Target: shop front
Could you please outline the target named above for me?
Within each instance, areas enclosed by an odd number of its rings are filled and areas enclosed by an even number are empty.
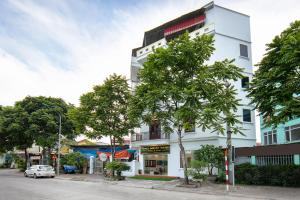
[[[149,145],[147,146],[141,146],[141,154],[143,154],[144,166],[144,174],[147,175],[167,175],[168,173],[168,155],[170,152],[170,146],[168,145]]]

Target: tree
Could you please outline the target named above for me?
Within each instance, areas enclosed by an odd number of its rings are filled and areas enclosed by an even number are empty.
[[[252,99],[252,103],[254,103],[262,116],[266,125],[269,126],[276,126],[280,123],[284,122],[295,116],[300,116],[300,60],[300,21],[296,21],[291,23],[290,27],[283,31],[280,35],[275,37],[272,42],[266,45],[267,46],[266,53],[260,63],[257,64],[258,68],[250,84],[249,95]]]
[[[29,124],[29,117],[28,113],[27,113],[19,107],[13,106],[6,106],[8,107],[3,107],[1,113],[0,127],[1,131],[6,137],[2,137],[6,139],[4,146],[8,150],[12,150],[13,147],[16,147],[17,149],[24,150],[25,160],[25,165],[26,165],[28,161],[28,157],[27,148],[31,147],[34,141],[34,135],[28,130]]]
[[[44,151],[44,158],[46,154],[45,149],[47,149],[48,157],[48,161],[50,161],[51,150],[55,145],[58,140],[59,114],[62,118],[62,135],[72,140],[76,135],[74,131],[74,127],[73,123],[69,118],[67,114],[69,109],[73,105],[68,105],[63,99],[59,98],[39,96],[37,97],[33,97],[27,96],[26,98],[20,101],[16,102],[15,107],[23,110],[27,114],[28,118],[28,127],[26,127],[28,134],[33,135],[36,144],[43,147]]]
[[[241,69],[232,64],[233,61],[226,60],[213,63],[211,66],[206,63],[214,51],[213,42],[213,37],[208,35],[201,36],[191,40],[187,32],[174,40],[169,42],[168,47],[156,49],[153,54],[150,54],[139,73],[140,82],[135,91],[135,95],[131,103],[131,116],[138,123],[149,123],[154,120],[159,120],[164,132],[168,134],[176,132],[178,137],[178,142],[180,149],[184,169],[185,183],[188,184],[187,163],[183,141],[183,130],[189,128],[193,125],[200,127],[204,130],[209,129],[216,131],[222,134],[225,132],[224,123],[229,125],[234,133],[241,132],[235,124],[238,122],[237,117],[233,112],[237,110],[238,100],[235,98],[236,92],[230,82],[235,81],[242,76]]]
[[[201,145],[201,149],[197,150],[194,152],[195,158],[195,160],[201,161],[208,164],[205,166],[207,167],[209,175],[212,175],[212,172],[213,168],[219,168],[223,166],[224,160],[224,156],[223,151],[220,147],[216,147],[213,145]]]
[[[70,114],[76,123],[76,127],[84,133],[90,138],[99,139],[104,136],[108,136],[110,138],[112,159],[114,159],[116,142],[122,143],[123,136],[128,135],[129,131],[132,127],[131,122],[128,117],[128,102],[131,95],[130,94],[129,87],[126,78],[115,74],[106,79],[102,85],[98,85],[94,86],[93,91],[85,94],[80,97],[80,105],[78,109],[74,109]]]
[[[2,153],[13,149],[13,143],[11,142],[12,138],[12,136],[9,131],[8,133],[6,126],[7,122],[6,111],[6,107],[4,107],[0,106],[0,153]]]

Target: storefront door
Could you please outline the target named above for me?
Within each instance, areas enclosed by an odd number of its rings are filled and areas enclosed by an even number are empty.
[[[144,174],[151,175],[166,175],[169,173],[167,172],[168,166],[168,155],[166,154],[151,154],[147,155],[144,155]]]

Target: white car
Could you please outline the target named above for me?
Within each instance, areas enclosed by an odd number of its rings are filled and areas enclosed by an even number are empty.
[[[55,176],[55,172],[53,167],[48,165],[34,165],[30,167],[24,172],[24,176],[27,177],[31,177],[35,178],[42,177],[49,177],[54,178]]]

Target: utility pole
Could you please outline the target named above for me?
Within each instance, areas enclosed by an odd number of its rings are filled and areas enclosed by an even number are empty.
[[[233,183],[233,172],[232,167],[235,167],[232,164],[232,132],[231,127],[229,123],[226,123],[226,130],[227,136],[226,140],[227,148],[227,154],[228,170],[229,184]],[[225,85],[226,89],[229,89],[230,85],[231,84],[227,81],[226,80]],[[229,115],[229,111],[228,111],[224,113],[227,118]]]
[[[59,126],[58,141],[58,149],[57,153],[58,151],[57,155],[58,153],[57,160],[57,176],[59,176],[60,162],[60,157],[61,141],[61,115],[59,112]]]

